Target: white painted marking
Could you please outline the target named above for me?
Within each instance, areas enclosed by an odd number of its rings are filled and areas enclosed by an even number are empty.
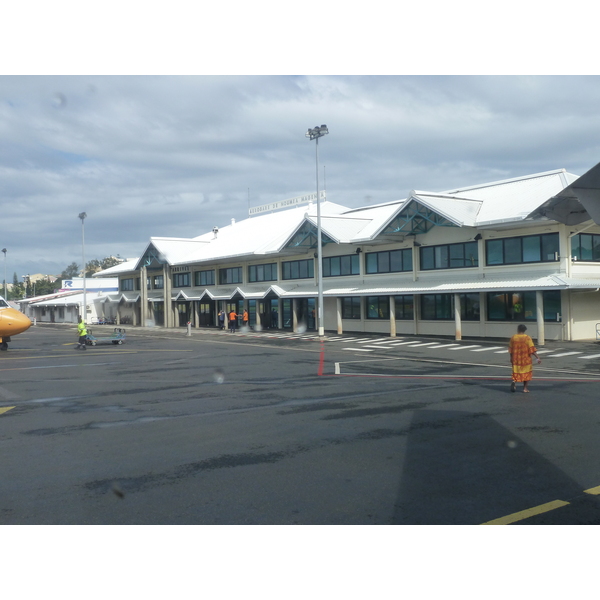
[[[359,341],[361,342],[357,342],[361,344],[368,343],[374,343],[378,341],[382,341],[390,338],[377,338],[374,340],[370,340],[370,339]]]
[[[436,342],[430,342],[426,343],[417,343],[411,347],[417,347],[430,346],[436,344]]]
[[[462,350],[474,348],[478,348],[481,346],[479,345],[469,345],[465,346],[461,346],[454,348],[450,349],[455,351],[458,350]]]
[[[416,341],[407,341],[403,342],[395,343],[394,346],[411,345],[420,344],[420,342]]]
[[[444,348],[456,346],[459,344],[452,343],[450,344],[444,344],[430,347],[432,348],[430,349]]]
[[[582,352],[578,351],[573,351],[571,352],[566,352],[557,354],[553,354],[549,356],[554,358],[568,356],[579,354],[582,354]]]
[[[557,350],[550,350],[546,349],[548,350],[538,350],[537,352],[538,354],[547,353],[555,352]]]
[[[348,347],[342,349],[347,350],[356,351],[361,352],[359,351],[366,352],[371,352],[373,351],[369,349],[369,350],[363,348],[359,348]]]
[[[577,358],[584,359],[588,359],[599,358],[600,356],[600,354],[592,354],[594,355],[582,356],[581,356]]]
[[[492,347],[487,347],[481,348],[474,350],[471,351],[473,352],[482,352],[496,350],[502,348],[501,346],[496,346]],[[507,350],[502,350],[505,351]]]

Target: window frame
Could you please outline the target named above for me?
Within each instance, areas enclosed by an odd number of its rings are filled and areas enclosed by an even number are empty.
[[[560,252],[560,240],[558,232],[551,232],[551,233],[527,235],[528,236],[515,236],[504,238],[486,239],[485,250],[485,266],[494,266],[530,264],[557,262],[555,253]],[[524,260],[524,240],[531,240],[535,238],[539,238],[539,260]],[[501,243],[501,262],[490,262],[490,248]],[[551,258],[544,258],[544,245],[550,245],[556,248],[554,251],[546,252],[546,255],[551,255]],[[520,260],[507,260],[507,253],[520,256]],[[518,252],[515,252],[515,248],[512,244],[518,244]],[[507,242],[511,244],[507,250]],[[498,248],[494,252],[498,254]],[[553,243],[548,242],[551,238]],[[532,252],[530,247],[529,252]]]

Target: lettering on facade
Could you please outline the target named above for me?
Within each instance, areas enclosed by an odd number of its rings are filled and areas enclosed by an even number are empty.
[[[248,209],[250,216],[284,208],[289,208],[304,203],[315,202],[317,198],[316,192],[314,193],[305,195],[280,201]],[[326,200],[326,191],[320,191],[319,196],[321,200]]]

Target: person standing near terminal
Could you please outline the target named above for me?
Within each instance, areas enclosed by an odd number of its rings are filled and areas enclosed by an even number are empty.
[[[231,310],[228,316],[229,324],[229,329],[231,333],[235,333],[236,329],[238,315],[237,314],[234,310]]]
[[[225,317],[225,312],[222,308],[221,310],[218,314],[218,318],[219,328],[222,330],[224,330]]]
[[[242,319],[242,324],[245,329],[248,325],[249,318],[249,314],[247,309],[244,309]]]
[[[523,393],[529,393],[528,385],[532,377],[533,370],[532,365],[532,355],[537,359],[539,365],[541,362],[534,344],[530,336],[525,334],[527,327],[522,324],[517,327],[517,334],[513,335],[510,341],[508,351],[510,355],[512,367],[512,375],[511,392],[515,392],[517,382],[523,382]]]
[[[79,322],[77,327],[78,331],[78,345],[74,348],[81,350],[86,350],[86,341],[87,331],[86,326],[82,318],[80,316]]]

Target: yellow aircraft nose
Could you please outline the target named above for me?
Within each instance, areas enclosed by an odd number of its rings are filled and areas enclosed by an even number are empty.
[[[8,307],[7,309],[0,311],[0,329],[4,336],[9,336],[16,335],[25,331],[33,324],[29,318],[17,310]]]

